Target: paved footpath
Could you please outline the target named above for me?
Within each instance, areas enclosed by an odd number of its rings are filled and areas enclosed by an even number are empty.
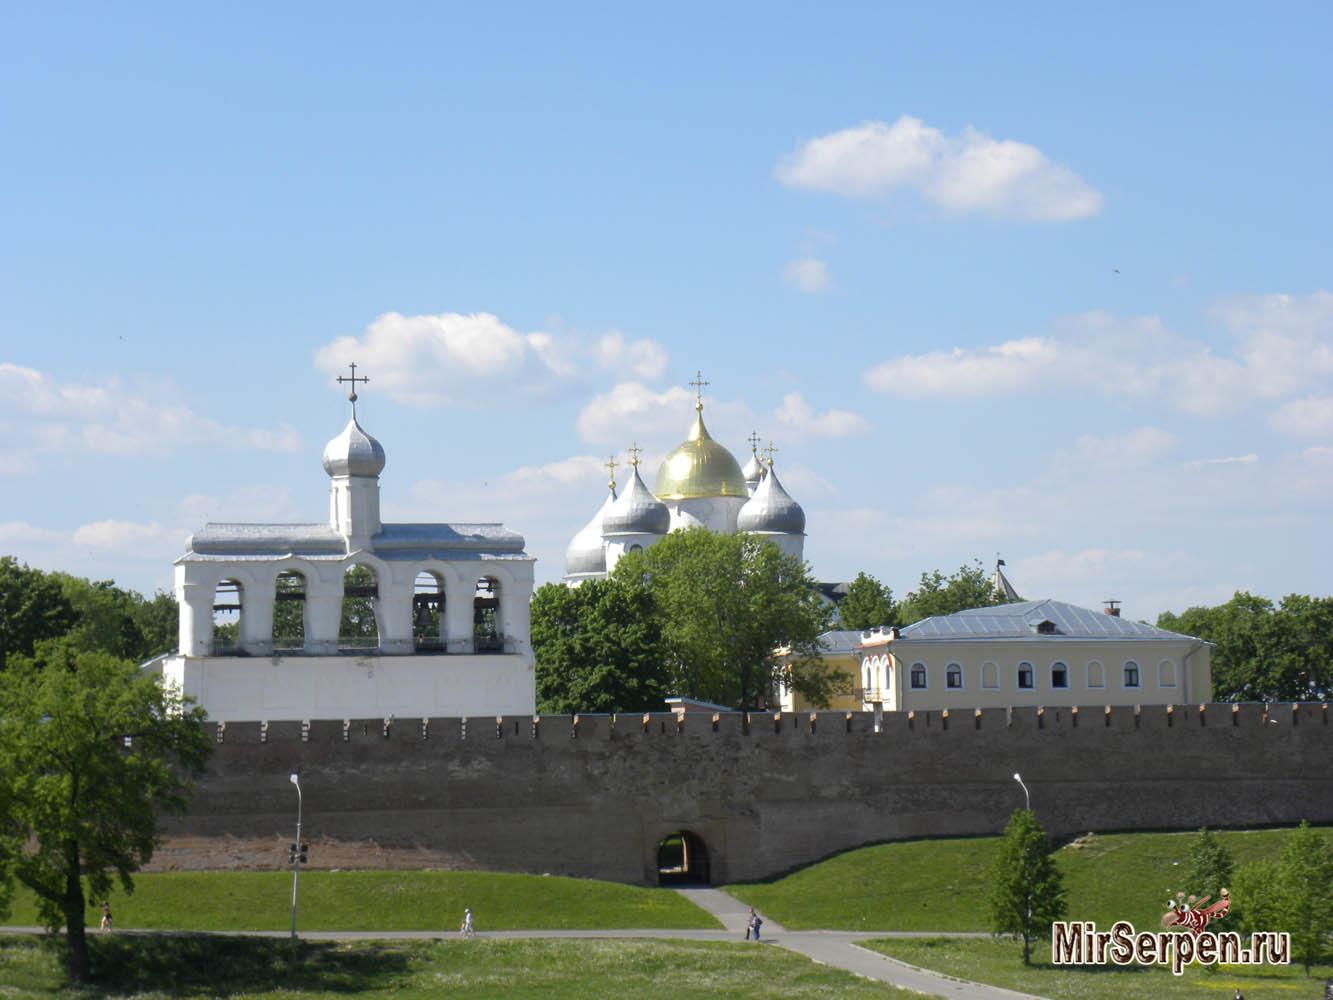
[[[988,937],[984,933],[897,932],[789,931],[765,916],[762,930],[763,942],[791,950],[816,962],[919,993],[963,1000],[1043,1000],[1027,994],[953,978],[892,959],[860,946],[859,942],[877,938]],[[645,929],[479,931],[475,937],[483,939],[583,939],[638,938],[714,941],[743,941],[749,907],[723,891],[705,888],[683,888],[676,891],[721,921],[725,930]],[[301,939],[313,941],[394,940],[432,940],[458,937],[455,929],[427,931],[300,931]],[[285,938],[288,932],[252,931],[207,932],[246,937]],[[42,933],[41,927],[2,927],[0,933]],[[121,935],[189,932],[138,931],[125,929],[114,932]]]

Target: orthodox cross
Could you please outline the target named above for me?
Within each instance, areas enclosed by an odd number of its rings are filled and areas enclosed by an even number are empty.
[[[752,448],[752,454],[757,454],[759,442],[762,440],[755,430],[751,434],[747,439]]]
[[[614,475],[615,469],[617,465],[613,456],[609,456],[608,461],[603,465],[608,469],[609,475],[609,488],[614,490],[616,485]]]
[[[642,452],[642,450],[635,441],[628,450],[631,457],[630,463],[636,470],[640,462],[639,456]]]
[[[350,393],[348,397],[349,401],[353,404],[353,413],[355,417],[355,404],[358,398],[355,385],[359,382],[364,384],[369,382],[368,377],[360,377],[356,376],[356,370],[357,366],[354,362],[349,365],[351,372],[351,376],[339,376],[336,380],[339,384],[346,383],[350,383]]]
[[[773,457],[779,450],[771,441],[764,450],[766,461],[770,468],[773,466]]]
[[[687,383],[695,388],[696,392],[696,409],[702,409],[702,388],[711,384],[708,380],[703,380],[701,370],[697,370],[695,379]]]

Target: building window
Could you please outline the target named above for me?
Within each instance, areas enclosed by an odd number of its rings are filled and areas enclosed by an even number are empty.
[[[1091,661],[1087,666],[1087,687],[1092,688],[1102,688],[1105,686],[1103,665],[1096,661]]]
[[[1140,677],[1138,664],[1132,661],[1127,661],[1124,667],[1124,688],[1138,688],[1140,685]]]
[[[443,652],[445,648],[443,627],[445,618],[445,587],[443,579],[437,574],[427,571],[420,571],[414,580],[413,609],[413,639],[415,651],[421,653],[434,653]]]
[[[1025,662],[1019,663],[1017,675],[1019,689],[1034,689],[1034,670],[1032,664]]]
[[[376,574],[368,566],[352,565],[344,574],[343,594],[341,604],[338,644],[339,649],[353,652],[374,649],[379,646],[379,631],[377,617],[378,587]]]
[[[243,588],[239,581],[232,579],[227,579],[219,582],[215,589],[213,608],[213,626],[211,651],[214,656],[235,654],[241,652],[241,621],[243,601]]]
[[[1052,665],[1051,672],[1051,685],[1053,689],[1064,689],[1068,688],[1068,669],[1065,663],[1057,662]]]
[[[946,687],[949,689],[963,689],[963,672],[960,664],[952,663],[946,669]]]
[[[916,663],[911,667],[910,676],[910,680],[911,688],[915,690],[922,690],[927,688],[927,673],[926,666],[920,663]]]
[[[502,653],[504,649],[504,639],[500,624],[499,612],[500,584],[498,580],[492,577],[483,577],[477,581],[474,602],[474,652],[479,653]]]
[[[982,687],[989,689],[998,689],[999,685],[998,672],[998,666],[993,662],[985,662],[982,667]]]
[[[1159,665],[1159,670],[1158,683],[1160,687],[1176,687],[1176,680],[1175,665],[1169,661],[1162,661]]]
[[[275,583],[275,600],[273,618],[273,650],[275,654],[299,652],[303,651],[305,642],[306,579],[299,571],[289,570],[278,574]]]

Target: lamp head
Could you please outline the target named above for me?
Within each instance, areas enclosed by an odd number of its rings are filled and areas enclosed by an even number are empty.
[[[297,773],[292,773],[289,778],[290,782],[295,785],[299,785],[299,777]]]
[[[1020,783],[1023,782],[1019,773],[1015,772],[1013,776],[1014,780]],[[293,780],[295,780],[295,776],[293,776]]]

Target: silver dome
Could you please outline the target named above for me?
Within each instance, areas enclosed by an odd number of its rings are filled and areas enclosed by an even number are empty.
[[[323,453],[323,466],[329,476],[344,476],[377,477],[384,468],[386,459],[384,450],[378,441],[364,431],[353,416],[340,434],[328,442]]]
[[[650,492],[635,465],[628,486],[607,512],[602,524],[602,535],[625,534],[666,534],[670,526],[670,513],[667,507]]]
[[[606,574],[605,546],[602,536],[602,522],[617,498],[613,487],[597,512],[589,522],[574,536],[566,551],[565,565],[566,577]]]
[[[745,532],[780,533],[797,535],[804,534],[805,516],[802,508],[785,490],[770,465],[752,497],[739,511],[737,524],[738,530]]]
[[[742,472],[752,497],[759,483],[764,477],[766,470],[764,465],[753,450],[751,457],[742,468]]]

